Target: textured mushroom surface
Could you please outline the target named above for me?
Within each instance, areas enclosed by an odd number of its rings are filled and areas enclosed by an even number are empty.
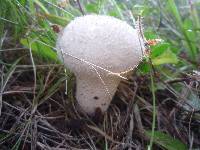
[[[76,18],[67,25],[59,36],[57,43],[57,48],[60,49],[59,54],[62,59],[63,56],[66,67],[70,69],[76,75],[77,81],[77,88],[76,97],[79,104],[83,110],[89,114],[93,114],[96,108],[100,108],[103,112],[107,109],[121,79],[118,77],[111,75],[107,70],[115,73],[119,73],[124,72],[128,70],[134,69],[138,64],[142,58],[142,52],[143,44],[137,33],[137,30],[132,27],[125,22],[110,16],[92,15],[87,15],[85,16]]]

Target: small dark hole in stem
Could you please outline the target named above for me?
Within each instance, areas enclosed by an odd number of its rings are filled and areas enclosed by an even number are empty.
[[[94,99],[97,100],[99,99],[99,97],[95,96],[94,95]]]

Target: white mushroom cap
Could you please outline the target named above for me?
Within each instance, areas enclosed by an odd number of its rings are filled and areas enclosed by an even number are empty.
[[[109,72],[118,73],[125,72],[133,69],[137,66],[142,58],[142,52],[143,44],[139,38],[137,30],[133,28],[125,22],[110,16],[92,15],[87,15],[85,16],[76,18],[67,25],[59,36],[57,43],[57,48],[60,49],[59,53],[62,52],[62,56],[59,54],[62,59],[63,56],[66,67],[70,69],[76,75],[77,81],[77,86],[76,97],[79,104],[83,110],[89,114],[94,114],[96,108],[100,108],[104,113],[108,107],[120,81],[120,77],[115,76]]]

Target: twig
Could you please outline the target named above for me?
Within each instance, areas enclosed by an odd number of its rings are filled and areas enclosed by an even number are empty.
[[[81,15],[85,15],[85,14],[81,5],[80,0],[77,0],[78,5],[81,13],[83,14]]]

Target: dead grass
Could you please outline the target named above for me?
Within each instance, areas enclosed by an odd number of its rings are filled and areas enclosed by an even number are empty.
[[[176,10],[175,4],[158,1],[150,1],[146,4],[138,3],[138,4],[127,1],[127,6],[123,5],[124,10],[121,10],[122,5],[118,5],[117,1],[113,0],[109,0],[104,10],[104,2],[99,1],[98,6],[98,13],[102,12],[110,15],[115,14],[120,18],[131,20],[131,25],[140,10],[147,13],[145,23],[149,30],[150,37],[155,36],[152,32],[156,32],[156,39],[160,34],[165,41],[168,41],[172,48],[181,49],[174,53],[183,62],[175,66],[166,64],[155,68],[154,76],[156,107],[153,106],[153,100],[151,88],[151,79],[149,73],[142,74],[139,69],[129,77],[129,81],[123,81],[118,88],[118,90],[108,110],[103,116],[98,114],[94,117],[89,117],[85,113],[78,110],[75,98],[75,79],[73,75],[64,72],[64,67],[59,64],[45,61],[36,55],[32,55],[31,49],[21,48],[20,41],[22,38],[28,39],[36,45],[44,51],[55,45],[56,36],[51,27],[58,24],[64,26],[74,17],[86,13],[86,7],[80,4],[83,1],[71,2],[75,5],[70,6],[67,0],[68,9],[61,5],[45,0],[40,3],[30,0],[30,6],[23,5],[17,1],[6,0],[2,5],[1,13],[1,21],[0,62],[0,150],[33,150],[37,149],[54,150],[64,150],[69,149],[76,150],[80,149],[117,150],[146,150],[149,144],[150,138],[145,131],[151,131],[152,127],[153,110],[156,109],[156,122],[155,131],[159,131],[165,133],[187,145],[187,149],[200,149],[200,76],[198,73],[192,74],[193,69],[200,69],[198,55],[190,56],[190,48],[196,47],[199,51],[198,36],[199,29],[197,25],[193,27],[189,27],[182,31],[178,28],[185,29],[184,23],[175,23],[180,21],[179,16],[186,11],[187,15],[181,16],[183,20],[192,17],[192,22],[198,15],[195,11],[200,10],[193,8],[198,4],[190,5],[191,11],[185,7],[181,8],[180,14]],[[153,150],[165,149],[162,146],[154,141]],[[97,4],[91,1],[90,8],[96,9]],[[67,96],[66,94],[65,79],[67,79]],[[188,41],[189,32],[197,36],[191,36]],[[37,40],[44,45],[37,45]],[[165,8],[168,3],[171,6]],[[111,7],[115,12],[110,11]],[[171,75],[167,76],[166,72]],[[191,44],[195,44],[188,48]],[[193,59],[194,56],[197,60]]]
[[[74,97],[75,78],[71,76],[68,82],[71,90],[65,95],[65,79],[67,78],[64,74],[62,65],[54,64],[50,65],[41,65],[40,62],[36,62],[36,83],[34,80],[34,74],[30,62],[25,60],[18,62],[12,71],[10,66],[2,63],[0,68],[1,74],[1,84],[5,82],[6,74],[10,72],[9,78],[4,88],[1,92],[2,109],[0,119],[0,146],[2,150],[13,149],[54,149],[58,150],[71,149],[111,149],[115,150],[128,149],[145,149],[150,139],[145,135],[145,130],[151,130],[152,122],[152,98],[150,88],[150,79],[148,75],[140,76],[130,75],[130,81],[122,82],[117,92],[107,113],[103,116],[98,116],[91,118],[82,112],[78,111]],[[157,85],[163,86],[164,88],[156,91],[156,130],[162,131],[181,141],[191,147],[200,147],[200,141],[199,119],[200,112],[191,107],[185,108],[187,96],[184,95],[185,91],[199,91],[199,85],[194,84],[195,79],[194,76],[179,76],[183,80],[162,81],[160,71],[158,75],[154,77]],[[184,93],[177,93],[174,85],[186,87]],[[153,149],[162,149],[156,145],[154,145]]]

